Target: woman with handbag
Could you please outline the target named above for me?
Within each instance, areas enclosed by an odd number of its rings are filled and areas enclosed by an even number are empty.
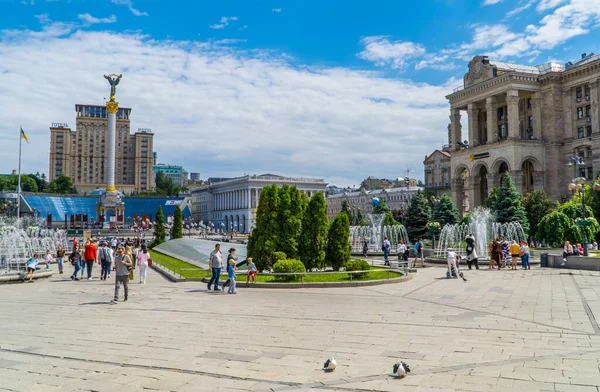
[[[152,262],[145,243],[141,244],[141,248],[137,254],[137,264],[140,270],[140,284],[145,284],[146,282],[147,271],[148,267]]]

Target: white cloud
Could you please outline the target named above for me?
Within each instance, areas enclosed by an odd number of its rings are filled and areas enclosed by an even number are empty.
[[[132,0],[112,0],[110,1],[114,4],[123,5],[127,5],[129,10],[136,16],[149,16],[148,12],[141,11],[133,7],[133,5]]]
[[[361,39],[361,43],[365,46],[364,50],[359,53],[357,57],[373,62],[379,66],[389,65],[393,68],[402,69],[406,66],[407,61],[424,55],[426,51],[424,47],[416,43],[403,41],[390,41],[388,36],[369,36]]]
[[[48,14],[37,14],[39,15],[34,15],[34,16],[38,21],[41,24],[46,24],[51,22],[51,19],[50,19]]]
[[[110,23],[114,23],[118,20],[114,14],[107,18],[101,18],[93,17],[91,14],[88,13],[84,14],[78,14],[78,18],[84,22],[90,24]]]
[[[445,142],[447,137],[448,104],[444,96],[452,91],[455,80],[440,86],[386,78],[375,72],[341,68],[321,67],[290,63],[287,56],[275,55],[272,51],[249,52],[203,42],[158,41],[138,35],[108,32],[70,31],[67,25],[52,25],[38,31],[13,30],[0,32],[0,105],[3,109],[3,126],[0,132],[5,147],[0,150],[0,172],[8,172],[16,166],[19,125],[23,125],[31,144],[25,145],[23,152],[23,172],[48,172],[49,125],[53,122],[65,122],[74,127],[76,103],[102,103],[110,88],[101,75],[111,72],[124,74],[116,92],[120,105],[133,108],[131,128],[148,127],[156,133],[154,147],[162,162],[182,165],[189,171],[199,171],[208,176],[225,176],[269,172],[291,175],[344,179],[356,184],[369,175],[395,178],[407,164],[420,170],[423,156]]]
[[[517,7],[506,13],[505,17],[508,18],[512,17],[530,8],[536,0],[529,0],[522,5]]]
[[[552,9],[568,1],[569,0],[541,0],[538,5],[537,8],[538,11],[541,12],[551,9]]]
[[[232,17],[221,17],[219,23],[208,26],[213,29],[220,29],[224,28],[229,25],[229,22],[232,21],[237,21],[238,19],[238,17],[234,16]]]
[[[238,29],[241,31],[243,31],[247,29],[248,27],[248,25],[244,25]]]
[[[598,28],[600,21],[600,4],[599,0],[570,0],[568,3],[556,9],[551,13],[543,17],[538,25],[531,25],[527,27],[528,41],[541,49],[551,49],[573,37],[586,34],[594,28]]]
[[[496,4],[501,2],[503,0],[484,0],[482,4],[483,6],[492,5]]]
[[[418,70],[426,68],[429,68],[441,70],[451,70],[456,68],[456,64],[451,62],[448,55],[434,56],[436,55],[427,55],[425,58],[416,64],[415,69]]]
[[[282,8],[274,8],[273,7],[272,12],[279,13],[282,11]]]
[[[600,27],[600,0],[541,0],[537,7],[542,13],[541,19],[536,23],[529,24],[522,32],[515,32],[504,24],[484,25],[476,24],[472,26],[473,36],[471,41],[441,50],[436,54],[426,55],[438,59],[448,55],[451,59],[470,60],[474,55],[485,54],[496,60],[524,61],[515,59],[523,58],[532,63],[544,51],[550,50],[574,37],[587,34]],[[534,4],[535,0],[527,0],[527,2],[521,2],[521,6],[509,11],[506,16],[511,17],[529,8]],[[439,65],[438,61],[429,61],[425,58],[417,64],[417,69],[429,67],[434,68]]]

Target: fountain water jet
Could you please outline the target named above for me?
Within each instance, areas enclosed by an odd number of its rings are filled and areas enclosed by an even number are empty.
[[[64,249],[68,249],[68,243],[65,230],[59,230],[49,229],[38,226],[39,222],[33,218],[22,218],[18,219],[14,218],[0,218],[0,274],[5,274],[21,271],[24,267],[26,262],[34,253],[38,253],[41,257],[48,249],[54,256],[59,245],[62,245]]]
[[[373,253],[380,252],[384,237],[387,237],[391,244],[392,251],[396,248],[397,244],[402,240],[408,245],[408,236],[405,228],[402,224],[390,225],[382,225],[386,214],[367,214],[371,224],[370,226],[350,226],[350,240],[352,252],[362,254],[363,250],[364,241],[368,241],[368,253]]]
[[[438,241],[438,248],[434,251],[437,258],[445,258],[447,250],[453,250],[459,255],[464,256],[466,247],[465,238],[468,234],[472,234],[475,238],[475,249],[480,260],[485,259],[489,259],[488,252],[488,246],[494,237],[500,239],[505,236],[509,240],[526,241],[526,236],[520,223],[516,222],[502,223],[494,222],[490,210],[486,208],[478,207],[472,213],[470,224],[464,224],[444,225]]]

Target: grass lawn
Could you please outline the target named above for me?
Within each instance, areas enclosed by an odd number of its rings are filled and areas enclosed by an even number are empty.
[[[212,276],[210,272],[192,264],[186,262],[158,252],[150,250],[152,261],[163,266],[179,275],[181,273],[182,278],[203,278]],[[327,273],[305,275],[304,283],[341,282],[350,282],[349,274],[343,272],[336,273],[331,272]],[[353,281],[358,280],[362,281],[369,280],[375,280],[388,279],[388,273],[390,278],[402,277],[402,274],[394,271],[373,271],[360,278],[353,277]],[[264,275],[256,275],[256,282],[282,282],[275,280],[275,276]],[[236,281],[246,282],[246,274],[236,275]],[[227,280],[227,273],[221,275],[220,280]],[[292,283],[300,283],[299,277],[297,282],[289,282]],[[377,269],[372,267],[370,269]]]

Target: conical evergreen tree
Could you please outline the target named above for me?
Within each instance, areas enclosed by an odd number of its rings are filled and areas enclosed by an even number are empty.
[[[351,246],[349,241],[350,233],[350,227],[347,214],[343,213],[338,213],[329,227],[326,251],[325,264],[332,267],[336,271],[346,264],[351,258]]]
[[[427,224],[431,215],[431,210],[427,201],[425,195],[421,190],[412,197],[410,205],[407,211],[405,222],[408,235],[411,242],[426,237],[428,232]]]
[[[308,201],[307,196],[301,192],[295,187],[291,187],[287,185],[283,185],[278,191],[280,203],[277,217],[278,221],[278,239],[276,247],[276,251],[284,252],[289,259],[298,258],[298,247],[302,226],[302,220]]]
[[[177,207],[176,205],[173,222],[173,236],[171,236],[175,239],[179,238],[183,238],[183,216],[181,210],[178,205]]]
[[[435,205],[434,206],[432,215],[433,221],[440,223],[442,227],[446,224],[456,224],[459,220],[459,214],[452,201],[450,197],[446,195],[442,195],[439,200],[439,204]]]
[[[274,260],[273,256],[278,242],[279,227],[278,222],[278,213],[280,204],[278,191],[276,185],[263,187],[260,192],[260,199],[256,216],[256,225],[249,240],[247,251],[249,256],[253,257],[258,269],[261,270],[271,267]]]
[[[500,187],[498,187],[492,207],[496,217],[496,221],[500,223],[519,222],[522,226],[526,235],[530,231],[525,209],[522,203],[522,196],[517,191],[510,174],[506,173],[502,179]]]
[[[299,248],[300,259],[308,270],[315,268],[320,267],[324,264],[329,224],[325,199],[322,193],[317,193],[310,198],[306,212],[303,217]]]
[[[151,245],[153,247],[159,245],[164,242],[166,238],[166,234],[164,224],[164,215],[162,210],[162,206],[159,206],[157,211],[154,232],[154,239]]]

